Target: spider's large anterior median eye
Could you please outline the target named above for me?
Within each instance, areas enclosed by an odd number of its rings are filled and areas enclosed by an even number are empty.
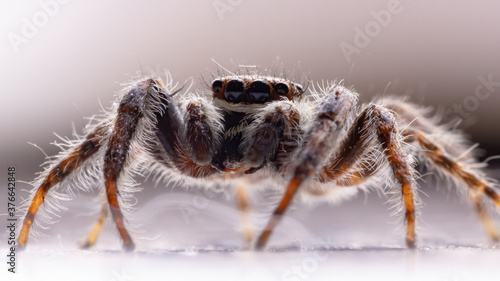
[[[277,84],[276,83],[275,90],[279,95],[287,95],[289,91],[289,88],[287,84],[282,82],[281,82]]]
[[[261,80],[256,80],[249,86],[247,91],[250,98],[253,102],[258,103],[263,103],[267,101],[269,99],[270,95],[270,86],[265,82]]]
[[[222,87],[223,84],[221,80],[217,79],[212,82],[212,90],[213,92],[218,93]]]
[[[234,103],[237,103],[241,101],[244,95],[244,89],[242,81],[238,80],[231,80],[226,84],[224,95],[226,99],[227,100]]]

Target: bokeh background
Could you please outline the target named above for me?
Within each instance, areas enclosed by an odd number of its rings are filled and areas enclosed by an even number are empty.
[[[257,65],[261,70],[278,71],[284,69],[302,81],[342,80],[360,93],[362,102],[367,102],[376,96],[398,95],[445,113],[447,119],[462,118],[460,126],[484,151],[484,157],[500,154],[500,51],[499,1],[392,1],[286,1],[243,0],[171,1],[58,1],[42,0],[38,2],[0,1],[0,72],[2,104],[0,115],[0,168],[0,185],[5,186],[7,166],[16,166],[19,198],[27,195],[20,190],[30,188],[19,181],[31,181],[44,161],[44,153],[27,142],[40,146],[48,155],[55,155],[59,150],[49,143],[57,138],[53,135],[71,136],[74,127],[80,134],[87,118],[114,102],[114,94],[143,68],[161,73],[166,68],[179,83],[194,77],[194,88],[201,88],[199,76],[209,77],[216,69],[214,61],[233,71],[239,65]],[[467,204],[458,204],[458,199],[441,188],[432,206],[432,199],[426,199],[434,210],[441,210],[440,200],[451,197],[451,209],[464,215],[471,221],[466,227],[477,228]],[[382,200],[361,198],[338,210],[356,210],[361,206],[382,212],[380,221],[389,232],[394,225],[386,225],[388,214]],[[332,219],[331,224],[347,228],[356,217],[330,218],[328,206],[321,205],[313,212]],[[301,222],[316,230],[313,235],[325,238],[329,230],[320,221],[310,222],[304,213],[297,212]],[[182,230],[167,230],[178,240],[164,247],[187,247],[190,241]],[[348,241],[356,241],[354,234],[367,230],[358,224],[343,234]],[[472,243],[477,236],[486,244],[480,229],[457,243]],[[144,202],[150,202],[161,191],[150,189],[142,194]],[[436,221],[433,213],[425,213],[429,222],[441,226],[447,225],[448,220]],[[458,226],[450,224],[442,239],[447,242]],[[5,213],[5,193],[0,198],[1,214]],[[67,230],[62,223],[54,232]],[[76,221],[70,216],[66,216],[67,224]],[[491,171],[490,175],[499,179],[498,172]],[[393,242],[398,244],[400,236],[394,235]],[[177,199],[188,200],[182,192]],[[424,191],[433,196],[433,188]],[[364,239],[367,245],[376,240]],[[91,217],[86,220],[85,225],[93,221]],[[437,230],[427,230],[430,236]],[[314,207],[300,207],[310,211]],[[487,87],[483,81],[492,81]],[[193,226],[196,232],[203,228]]]

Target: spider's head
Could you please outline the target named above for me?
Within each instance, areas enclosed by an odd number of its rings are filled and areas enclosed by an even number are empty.
[[[292,100],[297,99],[305,92],[301,85],[282,78],[278,78],[269,76],[254,76],[240,75],[238,76],[231,76],[219,77],[212,82],[211,89],[213,93],[213,98],[220,103],[229,105],[229,106],[266,104],[266,103],[278,100]]]

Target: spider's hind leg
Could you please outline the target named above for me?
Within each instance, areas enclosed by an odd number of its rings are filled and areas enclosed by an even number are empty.
[[[419,131],[412,132],[412,134],[416,142],[418,143],[422,150],[422,154],[431,161],[437,169],[441,171],[447,176],[455,180],[457,180],[467,185],[470,194],[477,212],[489,235],[494,240],[498,240],[498,233],[493,225],[493,223],[485,210],[481,200],[483,196],[486,196],[492,200],[496,206],[500,208],[500,196],[497,190],[478,172],[468,168],[458,159],[454,158],[450,155],[436,142],[431,140],[431,138],[424,133]]]
[[[435,169],[441,172],[444,176],[458,184],[467,186],[469,195],[475,209],[489,236],[496,241],[499,239],[499,235],[485,207],[483,197],[489,197],[500,208],[500,196],[497,191],[485,177],[479,166],[481,166],[477,161],[469,148],[463,144],[462,137],[458,135],[448,132],[447,128],[443,128],[437,125],[435,121],[425,117],[428,111],[411,104],[392,99],[381,100],[382,104],[394,111],[400,116],[400,120],[407,129],[403,132],[407,139],[406,142],[414,142],[419,149],[419,154]],[[437,139],[432,136],[439,135]]]

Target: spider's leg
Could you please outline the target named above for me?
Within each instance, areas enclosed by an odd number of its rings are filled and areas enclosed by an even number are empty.
[[[496,229],[495,225],[493,221],[490,217],[486,209],[482,200],[483,196],[484,195],[472,190],[468,193],[474,205],[476,213],[477,213],[480,219],[488,234],[493,241],[499,241],[499,235]]]
[[[23,248],[26,244],[29,236],[30,228],[34,222],[36,214],[40,206],[43,202],[49,190],[66,179],[72,173],[79,169],[83,165],[85,161],[92,157],[101,147],[107,133],[107,124],[100,124],[93,131],[89,133],[81,143],[68,151],[60,160],[48,169],[44,176],[33,197],[30,205],[24,219],[22,228],[18,237],[18,241],[19,249]]]
[[[280,221],[282,216],[286,210],[302,183],[315,175],[318,169],[326,159],[336,144],[336,139],[341,131],[349,113],[356,102],[356,98],[354,94],[341,87],[334,87],[321,103],[312,126],[310,130],[306,136],[306,140],[296,156],[296,163],[298,163],[293,169],[292,178],[286,189],[284,196],[268,222],[264,230],[259,237],[256,245],[256,249],[263,249],[274,228]]]
[[[109,209],[108,204],[107,202],[104,202],[100,213],[98,219],[95,224],[94,224],[85,241],[81,244],[81,248],[83,249],[87,249],[93,246],[95,243],[98,237],[103,225],[107,218],[109,213]]]
[[[163,95],[162,100],[165,107],[164,111],[156,113],[157,125],[156,137],[158,138],[159,144],[155,144],[156,150],[156,161],[162,165],[170,169],[176,169],[181,173],[188,176],[196,178],[208,177],[219,171],[210,164],[216,146],[217,146],[222,128],[220,119],[222,118],[216,111],[215,107],[202,99],[195,99],[186,106],[186,113],[183,119],[178,105],[171,96]]]
[[[117,228],[122,239],[123,247],[127,250],[132,250],[135,246],[126,228],[123,214],[120,208],[119,197],[119,191],[125,187],[120,185],[125,185],[120,179],[127,177],[127,171],[132,171],[142,167],[136,167],[139,159],[133,158],[143,153],[151,153],[149,143],[154,136],[157,124],[156,116],[166,109],[163,107],[164,97],[169,97],[163,87],[163,83],[159,80],[151,78],[147,78],[130,87],[118,105],[117,114],[104,157],[104,166],[103,168],[105,191],[111,214]],[[136,143],[141,151],[134,151],[133,146]]]
[[[166,93],[161,88],[159,82],[151,81],[147,81],[151,86],[138,90],[141,91],[136,98],[144,98],[140,95],[146,95],[149,89],[154,89],[159,98],[163,108],[155,111],[154,119],[158,121],[155,127],[156,135],[162,142],[163,148],[150,136],[144,140],[150,151],[150,154],[155,156],[155,160],[163,166],[173,169],[177,168],[183,173],[193,176],[209,175],[213,170],[205,162],[209,161],[213,151],[213,147],[217,142],[217,130],[210,130],[217,125],[217,117],[208,119],[205,113],[206,110],[214,115],[214,110],[209,107],[203,99],[195,99],[188,104],[186,108],[185,121],[182,120],[177,103]],[[97,221],[92,228],[86,240],[81,247],[90,248],[95,242],[109,211],[107,200],[103,205],[102,210]],[[141,109],[141,101],[134,105],[132,101],[123,99],[123,107],[129,106]],[[121,234],[127,239],[128,234],[124,228],[123,223],[119,223],[118,226]],[[134,131],[137,124],[130,123],[128,128],[123,128],[124,131],[130,130]],[[181,141],[183,139],[183,129],[186,133],[186,141]],[[170,157],[164,158],[165,150]],[[134,92],[130,92],[129,95],[134,95]],[[206,164],[200,166],[200,162]],[[211,131],[215,131],[214,135]]]
[[[319,175],[319,180],[324,182],[334,180],[340,185],[356,185],[368,179],[376,173],[377,169],[380,164],[377,160],[360,165],[359,164],[366,155],[367,151],[374,146],[374,141],[378,142],[392,170],[392,175],[400,186],[406,211],[405,218],[407,225],[406,242],[409,247],[414,247],[415,239],[415,206],[414,181],[413,169],[410,164],[407,153],[402,146],[403,144],[402,136],[398,129],[395,118],[391,112],[382,106],[370,104],[361,113],[355,121],[349,131],[347,139],[342,143],[338,154],[334,156]],[[372,139],[375,135],[376,139]]]
[[[420,108],[412,104],[392,99],[388,99],[381,102],[399,115],[404,127],[409,127],[403,134],[406,136],[408,141],[417,141],[417,146],[421,148],[420,154],[431,163],[433,167],[450,179],[469,186],[469,196],[481,221],[486,229],[490,237],[494,240],[499,240],[499,235],[495,228],[492,220],[485,209],[483,198],[485,193],[490,193],[490,197],[499,197],[494,195],[495,191],[493,188],[486,192],[479,191],[478,189],[473,187],[473,182],[478,181],[488,184],[488,182],[478,167],[479,165],[472,152],[464,142],[463,138],[458,134],[451,133],[445,128],[436,125],[436,122],[424,116],[428,113],[426,109]],[[440,136],[438,139],[431,138],[434,134]],[[499,207],[499,199],[493,199]],[[450,166],[445,162],[456,162]],[[416,132],[421,136],[413,136]],[[431,151],[425,147],[430,145]]]
[[[482,176],[473,170],[469,169],[458,160],[448,154],[442,146],[431,140],[431,138],[424,133],[416,130],[412,135],[420,146],[423,154],[427,158],[441,171],[451,178],[460,180],[468,186],[475,204],[476,209],[490,236],[494,239],[498,239],[498,234],[494,229],[491,220],[487,215],[482,205],[481,198],[484,195],[488,197],[495,203],[497,207],[500,207],[500,195],[496,189]]]
[[[241,220],[241,228],[243,232],[243,236],[247,245],[251,245],[250,244],[253,238],[253,226],[251,222],[250,213],[250,209],[248,200],[248,196],[246,188],[241,181],[236,187],[236,193],[238,204],[239,209],[242,217]]]

